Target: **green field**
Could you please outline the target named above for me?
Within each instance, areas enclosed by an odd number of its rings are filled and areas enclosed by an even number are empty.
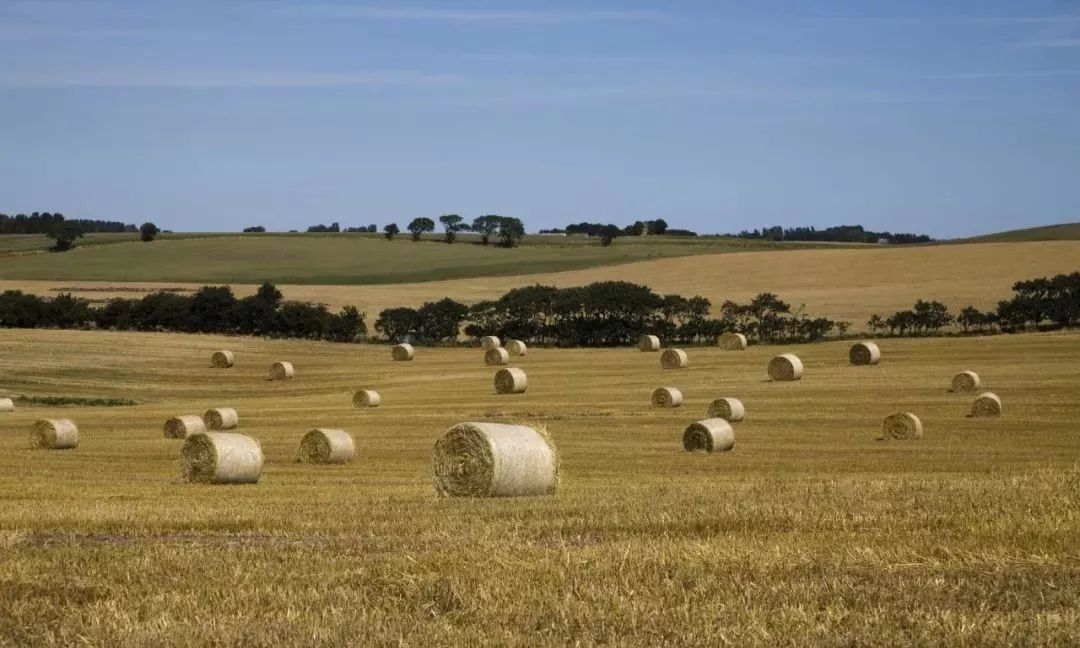
[[[0,418],[0,645],[395,645],[847,645],[1077,645],[1080,641],[1080,400],[1080,334],[1039,334],[957,339],[886,340],[878,367],[850,367],[844,342],[797,347],[807,373],[799,383],[766,383],[764,365],[777,348],[755,347],[740,353],[692,348],[688,370],[662,371],[657,356],[628,350],[533,350],[519,363],[530,374],[527,394],[496,397],[477,349],[420,349],[413,363],[392,363],[386,347],[157,334],[8,330],[0,347],[0,394],[136,399],[133,407],[23,407]],[[563,458],[561,488],[555,497],[490,500],[438,500],[431,484],[431,447],[446,427],[470,419],[546,425]],[[267,466],[258,485],[226,487],[179,483],[179,443],[161,438],[164,419],[214,406],[236,406],[243,431],[262,441]],[[739,396],[748,409],[733,452],[713,456],[682,453],[680,434],[718,396]],[[298,439],[313,426],[342,427],[355,435],[359,460],[343,467],[314,467],[295,463]],[[946,393],[949,377],[961,369],[975,369],[1006,406],[1001,419],[966,418],[971,397]],[[82,445],[70,451],[29,450],[26,433],[32,420],[68,416],[80,425]],[[900,408],[918,413],[927,431],[920,442],[876,442],[881,418]],[[650,390],[667,384],[681,388],[687,400],[680,410],[651,409]],[[363,411],[350,408],[352,389],[378,388],[384,407]],[[268,383],[265,369],[277,358],[296,363],[295,380]],[[236,368],[211,371],[207,356],[218,347],[237,352]]]
[[[965,239],[964,242],[1011,242],[1034,241],[1065,240],[1080,240],[1080,223],[1065,223],[1060,224],[1001,232]]]

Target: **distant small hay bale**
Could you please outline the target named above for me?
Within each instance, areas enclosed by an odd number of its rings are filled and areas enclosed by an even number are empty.
[[[173,439],[184,439],[191,435],[199,433],[206,432],[207,428],[203,418],[196,415],[183,415],[170,418],[164,423],[164,438]]]
[[[435,444],[433,456],[434,484],[439,495],[446,497],[506,497],[551,495],[557,491],[559,459],[558,454],[545,433],[528,426],[493,423],[461,423],[449,429]]]
[[[702,451],[710,453],[728,451],[732,450],[735,444],[735,437],[733,429],[728,421],[718,418],[711,418],[691,424],[684,430],[683,441],[684,450],[688,452],[695,452]]]
[[[519,340],[510,340],[505,346],[506,350],[513,356],[526,356],[528,350],[526,344]]]
[[[44,449],[72,449],[77,447],[79,443],[79,434],[76,424],[68,419],[43,419],[37,421],[32,425],[30,439],[32,447]]]
[[[708,415],[712,418],[717,418],[725,420],[729,422],[736,422],[744,420],[745,416],[745,408],[743,404],[739,399],[728,397],[724,397],[713,400],[708,409]]]
[[[14,411],[15,408],[13,400],[10,398],[0,398],[0,412],[9,412]]]
[[[680,390],[674,387],[664,387],[655,389],[652,393],[651,400],[652,405],[656,407],[667,408],[676,408],[681,406],[683,401],[683,396]]]
[[[520,394],[525,392],[527,388],[527,377],[525,372],[519,368],[504,368],[496,372],[494,379],[495,389],[498,394]]]
[[[794,354],[787,353],[776,356],[769,361],[768,368],[768,374],[772,381],[795,381],[800,380],[803,374],[803,365],[800,359]]]
[[[303,463],[328,464],[344,464],[353,460],[356,453],[354,438],[347,432],[341,429],[321,428],[315,428],[305,434],[301,441],[299,451],[299,460]]]
[[[995,394],[991,392],[984,392],[977,397],[972,404],[971,413],[971,417],[993,417],[1000,416],[1002,412],[1002,404],[1000,398]]]
[[[293,379],[295,372],[292,362],[282,361],[272,363],[269,372],[270,380],[276,380]]]
[[[718,341],[719,346],[724,350],[735,351],[745,350],[747,347],[747,340],[745,335],[740,333],[726,333],[721,335]]]
[[[403,343],[394,346],[392,349],[392,359],[395,361],[412,361],[415,356],[415,349],[411,344]]]
[[[879,363],[880,359],[880,350],[876,343],[872,342],[860,342],[853,345],[849,351],[849,360],[852,365],[875,365]]]
[[[923,426],[918,416],[910,412],[896,412],[883,419],[881,440],[909,440],[923,438]]]
[[[508,364],[509,360],[509,353],[506,349],[499,347],[494,347],[487,350],[484,355],[485,364],[489,366],[504,366]]]
[[[359,390],[354,393],[353,398],[353,405],[357,408],[372,408],[381,406],[381,396],[376,390]]]
[[[950,392],[967,393],[973,392],[979,388],[981,384],[981,380],[977,373],[973,371],[967,370],[954,375],[951,381]]]
[[[211,364],[213,368],[229,368],[233,366],[235,358],[233,352],[226,350],[218,350],[213,353],[211,357]]]
[[[679,369],[687,367],[688,363],[688,356],[684,350],[672,348],[664,351],[661,357],[661,366],[665,369]]]
[[[239,420],[238,414],[234,408],[214,408],[206,411],[203,417],[207,429],[216,431],[233,429],[238,426]]]
[[[495,348],[501,348],[502,346],[501,340],[496,336],[483,336],[480,340],[481,349],[485,351]]]
[[[656,352],[660,350],[661,344],[659,337],[654,335],[640,335],[637,346],[640,351],[645,352]]]
[[[183,480],[189,483],[224,484],[258,483],[263,466],[263,454],[259,443],[253,438],[242,434],[221,432],[204,432],[187,437],[181,451],[181,470]]]

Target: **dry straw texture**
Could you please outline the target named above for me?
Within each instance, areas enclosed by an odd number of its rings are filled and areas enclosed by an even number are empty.
[[[744,334],[738,333],[726,333],[721,335],[718,341],[719,346],[724,350],[735,351],[745,350],[747,347],[747,340]]]
[[[880,348],[873,342],[860,342],[853,345],[849,351],[849,360],[852,365],[875,365],[879,363],[880,359]]]
[[[768,374],[771,380],[776,381],[791,381],[800,380],[803,374],[803,365],[800,359],[796,355],[788,353],[777,356],[771,359],[768,365]]]
[[[519,340],[510,340],[505,346],[506,350],[513,356],[526,356],[528,351],[527,346],[525,343]]]
[[[1000,398],[996,394],[989,392],[984,392],[975,399],[972,405],[971,412],[971,416],[976,417],[992,417],[999,416],[1002,411],[1002,406]]]
[[[305,434],[301,441],[299,449],[299,460],[304,463],[329,464],[344,464],[353,460],[356,453],[354,438],[347,432],[341,429],[315,428]]]
[[[974,392],[981,384],[981,380],[977,373],[973,371],[967,370],[954,375],[951,381],[951,387],[950,391],[964,393]]]
[[[196,415],[182,415],[177,417],[169,418],[164,425],[164,437],[171,439],[184,439],[191,435],[208,431],[203,418]]]
[[[233,366],[235,358],[233,352],[226,350],[218,350],[213,353],[211,357],[211,365],[215,368],[229,368]]]
[[[496,336],[485,336],[480,339],[481,348],[486,351],[495,348],[500,348],[502,345],[501,340]]]
[[[43,419],[35,422],[32,427],[30,436],[31,446],[35,448],[52,449],[69,449],[76,448],[79,443],[79,433],[76,424],[68,419]]]
[[[654,335],[640,335],[637,346],[640,351],[645,352],[654,352],[659,351],[661,346],[660,339]]]
[[[272,364],[269,371],[270,380],[279,380],[290,379],[294,377],[295,371],[292,363],[285,361],[279,361]]]
[[[410,361],[414,359],[415,355],[415,349],[411,344],[403,343],[394,346],[392,349],[392,359],[395,361]]]
[[[376,390],[359,390],[353,394],[353,405],[357,408],[367,408],[378,407],[381,403],[381,396]]]
[[[651,402],[653,406],[665,408],[673,408],[681,406],[683,400],[683,396],[680,390],[674,387],[662,387],[652,391]]]
[[[13,399],[8,398],[0,398],[0,412],[10,412],[15,410]]]
[[[238,413],[232,408],[214,408],[206,411],[203,418],[208,430],[230,430],[236,428],[239,423]]]
[[[509,353],[506,349],[499,347],[494,347],[487,350],[484,355],[485,364],[489,366],[506,366],[509,362]]]
[[[910,412],[898,412],[889,415],[884,420],[882,424],[882,434],[881,439],[886,440],[892,439],[897,440],[906,440],[923,438],[923,426],[918,416]]]
[[[685,351],[673,348],[665,350],[661,357],[661,366],[665,369],[676,369],[685,368],[688,364],[688,357]]]
[[[433,462],[435,487],[439,495],[457,497],[503,497],[549,495],[555,493],[558,483],[558,454],[545,434],[529,426],[491,423],[461,423],[448,430],[435,444]]]
[[[731,422],[736,422],[744,420],[745,416],[745,409],[743,404],[739,399],[727,397],[723,397],[712,401],[708,409],[708,415],[712,418],[719,418]]]
[[[712,453],[732,450],[735,444],[734,432],[729,422],[719,418],[711,418],[691,424],[685,429],[683,437],[683,447],[688,452],[695,452],[702,451]]]
[[[231,484],[256,483],[260,478],[263,465],[263,455],[259,442],[248,436],[236,433],[204,432],[187,437],[181,452],[181,467],[183,480],[190,483]]]
[[[517,394],[524,393],[527,388],[527,377],[524,371],[519,368],[505,368],[496,372],[494,379],[495,389],[498,394]]]

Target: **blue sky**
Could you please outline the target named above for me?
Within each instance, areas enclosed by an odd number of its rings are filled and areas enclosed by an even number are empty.
[[[233,230],[260,223],[276,231],[336,220],[345,225],[405,223],[415,216],[506,214],[521,217],[531,230],[585,220],[620,223],[663,216],[671,225],[715,233],[771,225],[863,224],[878,230],[928,232],[940,238],[1080,219],[1080,2],[823,2],[463,1],[389,2],[0,0],[0,212],[60,211],[71,217],[154,222],[176,230]]]

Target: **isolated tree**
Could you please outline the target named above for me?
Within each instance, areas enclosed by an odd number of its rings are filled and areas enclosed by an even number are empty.
[[[60,252],[69,250],[74,247],[75,241],[83,236],[82,228],[77,224],[69,221],[67,222],[60,222],[53,225],[45,235],[55,242],[51,249],[53,251]]]
[[[521,220],[513,217],[502,217],[497,231],[500,246],[508,248],[516,247],[520,241],[524,238],[525,234],[524,226]]]
[[[622,232],[617,226],[609,224],[600,231],[600,238],[601,246],[606,247],[611,245],[616,237],[618,237]]]
[[[140,237],[143,242],[150,242],[154,240],[160,232],[159,228],[154,223],[146,222],[139,227]]]
[[[655,234],[660,235],[665,234],[668,228],[668,225],[665,220],[661,218],[654,221],[649,221],[649,234]]]
[[[488,245],[491,237],[496,234],[499,230],[503,217],[496,215],[484,215],[473,220],[470,229],[479,235],[481,240],[481,244]]]
[[[389,240],[392,240],[394,236],[400,232],[400,229],[396,223],[392,223],[385,225],[383,229],[385,237]]]
[[[445,232],[445,242],[451,244],[455,242],[457,233],[461,228],[461,224],[463,220],[460,215],[453,214],[449,214],[438,217],[440,222],[444,226]]]
[[[432,219],[423,217],[413,219],[406,228],[411,232],[413,241],[420,241],[422,234],[434,231],[435,227],[435,223]]]

